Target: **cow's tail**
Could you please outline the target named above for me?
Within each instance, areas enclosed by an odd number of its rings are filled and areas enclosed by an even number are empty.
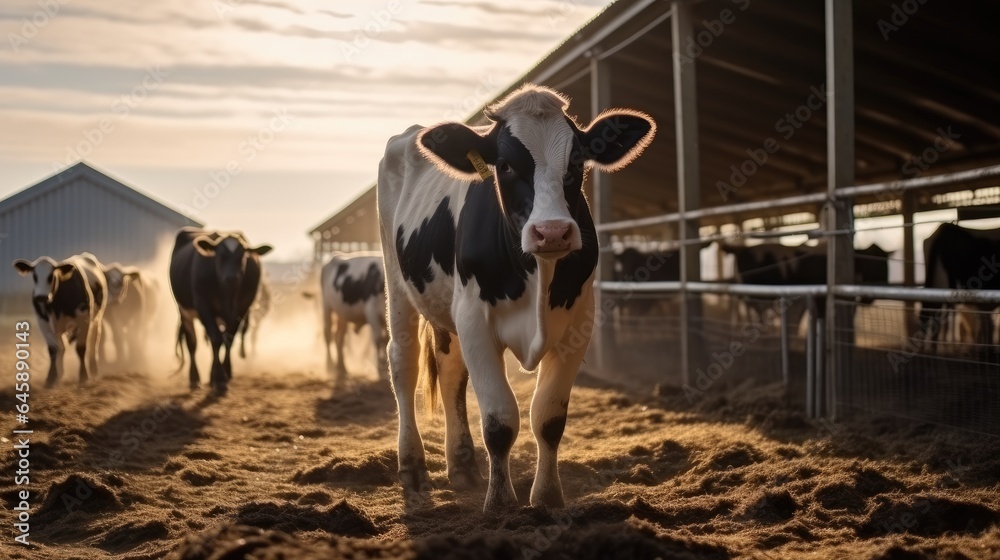
[[[437,406],[439,390],[439,366],[436,354],[437,342],[435,338],[435,330],[429,322],[421,320],[419,335],[422,356],[420,369],[424,380],[424,392],[426,412],[428,416],[433,416]]]

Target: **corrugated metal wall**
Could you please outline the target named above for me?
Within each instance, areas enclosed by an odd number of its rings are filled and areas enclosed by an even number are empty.
[[[15,273],[10,263],[19,257],[32,260],[43,254],[59,259],[85,251],[93,253],[104,263],[116,261],[138,265],[152,261],[157,255],[158,245],[171,243],[177,230],[186,224],[170,221],[81,177],[0,215],[0,239],[0,311],[21,308],[15,303],[21,295],[27,301],[31,282]]]

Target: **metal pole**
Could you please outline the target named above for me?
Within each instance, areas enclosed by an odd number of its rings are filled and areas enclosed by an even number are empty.
[[[916,274],[914,228],[904,224],[912,224],[914,220],[915,209],[916,205],[915,196],[912,191],[902,193],[901,210],[904,226],[902,230],[903,236],[903,284],[908,287],[915,286],[915,272]],[[917,325],[915,313],[915,306],[913,302],[906,302],[904,308],[904,319],[905,331],[908,335],[916,332]]]
[[[607,296],[599,287],[601,282],[613,279],[613,254],[603,252],[600,257],[596,277],[599,286],[595,291],[596,311],[594,328],[596,335],[592,341],[595,347],[595,356],[598,369],[604,371],[611,363],[611,349],[615,346],[612,337],[613,321],[609,321],[603,310],[611,308],[606,303]],[[590,58],[591,98],[592,119],[611,106],[611,82],[610,61],[598,58],[599,50],[587,51]],[[612,202],[611,176],[596,169],[592,172],[593,204],[593,214],[596,225],[611,220]],[[606,232],[599,232],[598,237],[599,246],[610,249],[610,235]]]
[[[827,148],[828,198],[825,227],[828,232],[839,230],[853,231],[853,204],[851,199],[840,195],[838,189],[855,185],[855,123],[853,41],[853,0],[825,0],[827,116]],[[825,331],[826,345],[826,373],[830,378],[828,387],[835,392],[837,377],[844,369],[838,358],[850,362],[849,354],[838,356],[838,348],[842,346],[846,353],[853,342],[853,324],[840,326],[836,312],[836,299],[833,295],[835,285],[852,283],[854,276],[853,235],[838,235],[830,237],[828,244],[827,283],[831,291],[826,301]],[[826,411],[833,420],[837,412],[832,408]]]
[[[786,303],[786,299],[783,297],[779,299],[780,311],[780,333],[781,355],[782,378],[784,387],[788,387],[789,383],[789,329],[787,308]]]
[[[813,398],[815,402],[814,407],[816,417],[821,417],[828,414],[823,405],[826,401],[826,383],[825,379],[826,369],[826,322],[825,318],[817,318],[816,323],[816,362],[814,384]]]
[[[679,227],[681,274],[681,365],[684,385],[690,385],[693,369],[701,364],[699,357],[703,349],[697,334],[691,332],[691,325],[700,326],[701,310],[701,295],[691,297],[686,288],[686,283],[700,281],[700,250],[683,242],[689,239],[697,239],[699,235],[699,223],[697,219],[690,219],[686,213],[699,208],[701,203],[699,164],[698,122],[695,60],[684,56],[684,44],[694,33],[690,6],[687,2],[675,0],[671,4],[672,14],[671,19],[678,183],[678,206],[681,217]]]
[[[806,407],[807,417],[813,419],[817,417],[815,401],[816,351],[816,323],[817,321],[815,299],[811,296],[807,296],[808,316],[808,324],[806,344]]]

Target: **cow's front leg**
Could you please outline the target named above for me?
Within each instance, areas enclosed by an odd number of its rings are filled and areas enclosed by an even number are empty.
[[[485,324],[470,323],[459,325],[459,338],[462,342],[462,353],[470,375],[480,408],[483,436],[490,463],[488,488],[484,508],[485,512],[497,512],[516,506],[517,500],[509,474],[509,454],[519,432],[519,413],[516,399],[507,379],[503,359],[503,350]]]
[[[190,359],[189,370],[189,385],[191,390],[197,389],[200,383],[200,378],[195,359],[197,344],[197,338],[193,318],[183,311],[181,313],[181,323],[180,328],[183,335]],[[181,354],[182,361],[181,368],[183,365],[183,350]]]
[[[561,509],[565,504],[558,469],[558,449],[565,427],[571,390],[586,351],[587,343],[573,344],[580,341],[570,338],[545,355],[541,361],[530,411],[532,431],[537,445],[537,461],[535,477],[530,496],[530,505]]]
[[[98,311],[93,319],[88,318],[85,322],[81,320],[81,325],[85,325],[85,349],[89,375],[95,378],[99,376],[98,355],[98,349],[101,342],[103,331],[103,311]]]
[[[63,364],[64,346],[61,330],[58,335],[48,318],[40,316],[36,312],[36,318],[39,329],[42,333],[46,343],[50,359],[49,369],[46,381],[46,387],[53,387],[61,377]]]
[[[480,487],[483,481],[476,457],[476,452],[468,422],[466,399],[469,375],[462,358],[457,336],[442,329],[436,329],[428,325],[428,329],[433,329],[434,356],[438,367],[439,375],[438,380],[446,421],[446,456],[449,480],[454,488],[463,489]]]
[[[210,382],[213,392],[220,396],[225,394],[227,390],[227,379],[221,359],[220,352],[224,344],[223,334],[220,329],[213,313],[200,311],[199,316],[211,345],[212,351],[212,363],[210,377]]]
[[[76,325],[76,333],[75,346],[79,361],[79,384],[83,385],[87,383],[89,379],[89,373],[96,374],[96,367],[92,367],[88,354],[88,347],[90,346],[93,333],[95,329],[86,322],[78,321]]]

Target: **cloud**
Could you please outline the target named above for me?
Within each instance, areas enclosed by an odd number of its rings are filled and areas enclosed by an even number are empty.
[[[534,17],[547,15],[553,11],[550,9],[534,9],[504,5],[500,5],[488,2],[475,2],[459,0],[423,0],[422,4],[441,7],[473,9],[481,11],[491,15],[510,16],[523,16]]]

